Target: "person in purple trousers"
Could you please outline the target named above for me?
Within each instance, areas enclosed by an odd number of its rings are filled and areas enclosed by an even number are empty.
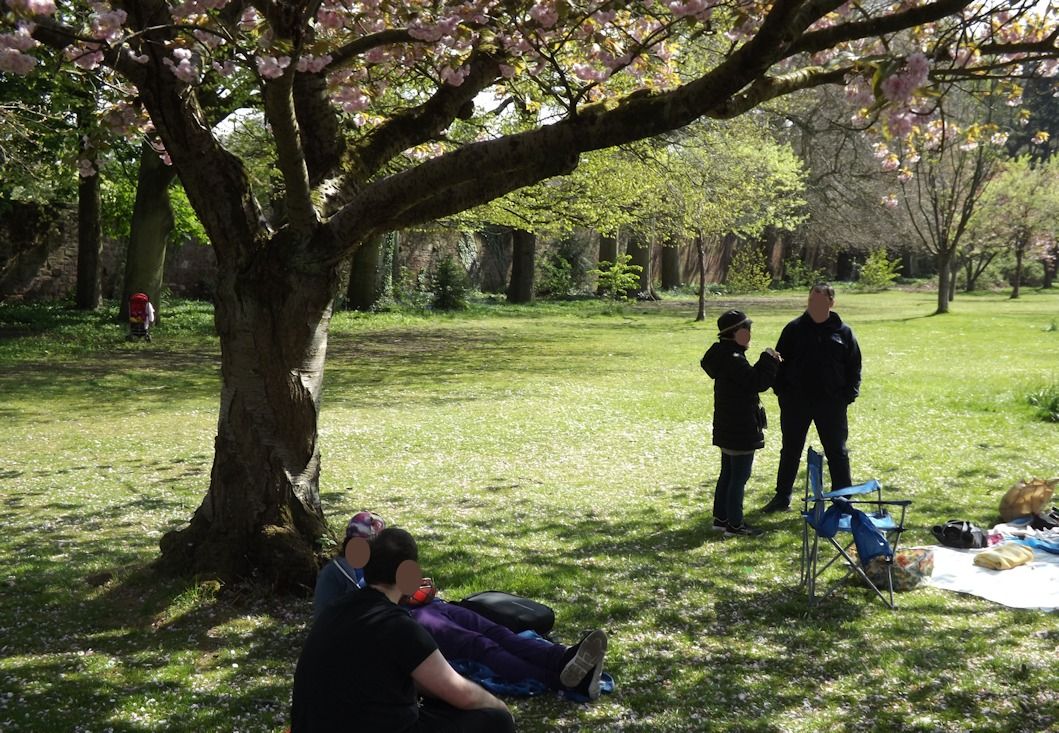
[[[554,690],[572,690],[594,700],[600,695],[600,681],[607,642],[606,634],[601,630],[592,630],[576,645],[569,647],[541,638],[523,637],[467,608],[437,599],[428,603],[407,609],[414,620],[430,633],[444,658],[450,661],[465,660],[476,662],[489,668],[495,676],[510,682],[535,680]],[[371,541],[386,525],[377,514],[364,511],[355,515],[348,523],[342,553],[320,571],[314,595],[313,612],[315,620],[327,608],[345,595],[364,587],[362,568],[366,561],[364,540]]]

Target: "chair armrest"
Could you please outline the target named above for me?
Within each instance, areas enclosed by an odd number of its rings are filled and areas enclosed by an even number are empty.
[[[878,480],[872,479],[866,482],[852,486],[823,493],[822,498],[827,499],[831,499],[839,497],[854,496],[880,490],[882,487]]]

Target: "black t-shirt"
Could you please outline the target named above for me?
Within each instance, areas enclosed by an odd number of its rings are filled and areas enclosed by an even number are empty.
[[[292,709],[292,733],[341,733],[347,731],[369,733],[399,733],[412,728],[418,719],[417,696],[411,672],[438,648],[431,636],[402,609],[376,590],[369,588],[347,594],[328,607],[313,624],[295,670]]]

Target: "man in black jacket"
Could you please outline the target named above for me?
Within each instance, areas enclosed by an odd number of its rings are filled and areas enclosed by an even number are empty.
[[[815,424],[828,463],[833,490],[852,485],[846,441],[848,436],[847,407],[858,397],[861,378],[861,351],[852,331],[832,309],[834,302],[834,288],[828,283],[817,283],[810,291],[807,311],[783,328],[776,349],[783,357],[774,387],[779,402],[782,443],[775,495],[762,510],[767,513],[790,509],[792,491],[810,423]]]

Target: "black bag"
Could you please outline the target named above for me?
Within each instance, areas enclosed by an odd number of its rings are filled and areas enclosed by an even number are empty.
[[[473,594],[458,602],[462,606],[478,613],[484,617],[517,633],[527,630],[532,630],[544,637],[553,629],[555,619],[554,611],[548,606],[526,598],[500,591],[485,591]]]
[[[936,525],[932,527],[932,532],[941,544],[950,547],[962,549],[987,547],[988,540],[985,534],[980,528],[969,522],[961,520],[948,520],[944,526]]]

